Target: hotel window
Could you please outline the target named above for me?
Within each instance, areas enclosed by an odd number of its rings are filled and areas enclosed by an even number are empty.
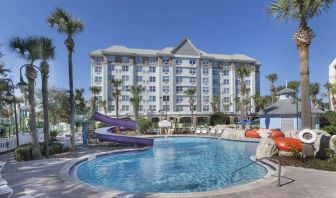
[[[95,83],[101,83],[102,81],[102,77],[100,76],[95,76]]]
[[[143,64],[143,57],[136,57],[136,64]]]
[[[102,67],[100,66],[95,66],[95,73],[101,73],[102,71]]]
[[[122,71],[127,71],[128,73],[129,69],[129,66],[124,66],[126,65],[122,66]]]
[[[209,111],[209,105],[203,105],[203,111]]]
[[[208,75],[209,71],[209,69],[207,68],[203,68],[203,73],[204,75]]]
[[[136,82],[138,82],[138,83],[143,81],[143,77],[141,76],[136,76]]]
[[[196,68],[190,68],[189,72],[191,75],[195,75],[196,73]]]
[[[95,57],[95,60],[96,64],[101,64],[99,63],[103,62],[103,57],[101,56],[97,56],[99,57]]]
[[[122,95],[122,101],[129,101],[129,96],[127,95]]]
[[[107,56],[107,61],[110,62],[115,62],[116,59],[115,56],[109,55],[111,56]]]
[[[203,96],[203,102],[205,103],[209,103],[209,96]]]
[[[182,63],[182,59],[176,59],[176,65],[181,65]]]
[[[191,84],[195,84],[196,82],[196,78],[193,77],[189,79],[189,81]]]
[[[154,76],[150,76],[149,78],[149,82],[156,82],[156,77]]]
[[[156,71],[156,67],[149,67],[149,73],[155,73]]]
[[[166,111],[170,111],[170,105],[163,105],[163,109]]]
[[[96,96],[98,102],[101,101],[102,101],[102,96]]]
[[[183,79],[181,78],[183,77],[176,77],[176,84],[181,84]]]
[[[176,108],[177,113],[178,112],[182,112],[183,110],[183,106],[181,105],[177,105]]]
[[[209,94],[209,87],[203,87],[203,93],[207,94],[208,92]]]
[[[154,86],[149,86],[149,92],[156,92],[156,87]]]
[[[203,66],[208,66],[208,60],[203,60],[202,63]]]
[[[128,82],[129,80],[129,76],[125,75],[122,75],[122,81],[124,82]]]
[[[129,85],[122,85],[122,91],[129,91]]]
[[[142,72],[143,68],[142,66],[136,66],[136,72]]]
[[[169,96],[163,96],[163,101],[165,102],[169,102]]]
[[[209,82],[209,78],[203,78],[203,84],[207,85]]]
[[[156,105],[149,105],[149,111],[151,111],[155,112],[156,110]]]
[[[139,111],[143,111],[143,105],[140,105],[139,107]]]
[[[169,91],[169,86],[163,86],[163,91],[164,93],[168,93]]]
[[[248,85],[252,84],[251,83],[251,81],[249,80],[245,80],[245,84]]]
[[[139,96],[139,100],[140,102],[143,101],[143,96]]]
[[[183,91],[183,87],[181,86],[177,86],[176,89],[176,93],[182,93]]]
[[[189,62],[190,65],[195,65],[196,64],[196,60],[194,59],[190,59]]]
[[[122,63],[129,63],[129,57],[127,56],[122,56]]]
[[[230,93],[230,89],[228,88],[224,88],[223,91],[224,94],[229,94]]]
[[[176,96],[176,102],[178,103],[182,103],[183,101],[183,96]]]
[[[180,67],[176,67],[176,74],[178,75],[182,74],[182,68]]]
[[[129,105],[122,105],[122,111],[129,111]]]
[[[230,97],[224,97],[223,100],[224,103],[230,103],[231,101],[230,102]]]
[[[115,71],[115,66],[113,65],[108,65],[108,71],[110,72]]]
[[[115,111],[115,106],[113,105],[108,105],[108,110],[109,112],[114,111]]]
[[[219,83],[219,79],[213,79],[213,84],[218,84]]]
[[[224,79],[223,82],[224,85],[228,85],[229,83],[229,79]]]
[[[164,83],[169,83],[169,76],[163,76],[163,78],[162,78]]]
[[[215,69],[212,71],[213,75],[219,75],[219,70]]]
[[[156,96],[149,96],[149,102],[155,102],[156,100]]]
[[[150,64],[155,64],[157,62],[157,58],[155,57],[149,57],[148,60]]]
[[[162,59],[162,63],[166,65],[170,64],[169,63],[169,58],[167,57],[163,57]]]
[[[165,74],[169,72],[169,66],[163,66],[162,71],[164,72],[162,73],[166,73]]]
[[[223,73],[224,76],[229,76],[229,70],[224,70]]]

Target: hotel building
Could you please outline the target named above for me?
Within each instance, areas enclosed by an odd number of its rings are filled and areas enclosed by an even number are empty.
[[[252,73],[245,79],[246,83],[249,88],[249,97],[260,93],[260,74],[259,69],[261,64],[257,60],[242,54],[237,54],[229,55],[208,53],[195,47],[189,39],[185,38],[175,47],[166,47],[161,50],[141,49],[128,48],[125,46],[119,46],[115,45],[105,49],[98,49],[89,53],[91,60],[90,66],[91,72],[91,86],[97,86],[101,88],[101,92],[98,96],[98,100],[107,100],[107,114],[114,117],[116,113],[115,99],[112,94],[113,88],[111,81],[113,79],[118,79],[122,80],[121,93],[119,105],[119,116],[129,116],[133,114],[132,107],[129,99],[133,96],[128,90],[131,85],[139,85],[144,86],[146,90],[140,95],[140,115],[148,116],[157,120],[166,118],[184,123],[191,123],[191,112],[188,98],[185,93],[186,89],[193,88],[197,90],[194,99],[194,115],[197,123],[206,122],[208,118],[213,112],[211,103],[213,96],[218,96],[220,99],[217,105],[217,111],[225,112],[232,115],[236,115],[239,108],[235,101],[235,97],[239,97],[239,80],[235,73],[236,67],[249,67]],[[254,103],[251,97],[248,107],[248,113],[252,115],[256,111]],[[97,108],[102,112],[103,108]]]

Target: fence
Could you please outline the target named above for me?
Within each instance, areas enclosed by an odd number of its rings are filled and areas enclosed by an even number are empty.
[[[4,138],[0,138],[0,153],[6,152],[9,151],[14,150],[17,146],[16,136],[12,136],[14,137]],[[20,145],[29,144],[31,140],[31,137],[29,133],[23,133],[19,134],[19,141]],[[43,133],[39,128],[38,132],[38,136],[39,142],[43,142],[44,141],[44,137]]]

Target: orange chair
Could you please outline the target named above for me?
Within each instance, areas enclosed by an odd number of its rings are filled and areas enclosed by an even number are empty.
[[[260,136],[258,132],[256,132],[260,129],[250,129],[252,130],[247,130],[245,133],[245,137],[252,138],[260,138]]]
[[[272,132],[269,138],[274,139],[275,139],[279,137],[285,137],[285,134],[283,132],[276,130],[272,129]]]
[[[273,139],[273,140],[278,148],[282,151],[286,151],[289,152],[293,150],[291,149],[294,149],[301,152],[302,150],[302,144],[299,139],[284,137],[279,137],[275,139]]]

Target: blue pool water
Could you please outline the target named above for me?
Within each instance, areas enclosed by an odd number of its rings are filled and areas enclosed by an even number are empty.
[[[90,184],[102,186],[121,191],[136,192],[163,192],[167,193],[176,192],[196,192],[209,191],[228,187],[233,185],[244,184],[263,177],[267,172],[261,165],[253,165],[234,174],[233,183],[231,181],[231,175],[234,170],[251,162],[249,158],[255,154],[257,143],[221,140],[208,138],[174,137],[168,138],[156,138],[154,147],[148,150],[123,153],[100,157],[94,160],[83,163],[78,169],[77,175],[80,180]]]

